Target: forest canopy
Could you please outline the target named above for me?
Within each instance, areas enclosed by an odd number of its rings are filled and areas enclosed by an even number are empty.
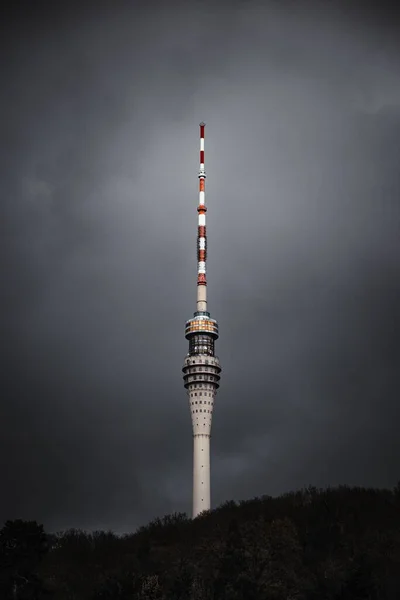
[[[178,513],[159,518],[133,533],[119,536],[110,531],[89,532],[73,529],[56,533],[45,532],[44,527],[35,521],[7,520],[0,532],[0,599],[5,600],[51,598],[59,600],[133,599],[150,600],[318,600],[349,599],[396,600],[400,599],[400,484],[392,490],[341,487],[323,490],[311,487],[274,498],[267,496],[237,503],[231,501],[192,520],[186,514]]]

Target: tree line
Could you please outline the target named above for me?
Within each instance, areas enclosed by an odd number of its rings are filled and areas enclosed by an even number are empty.
[[[305,600],[400,600],[400,484],[392,490],[372,489],[344,486],[322,490],[311,487],[274,498],[267,496],[237,503],[231,501],[192,520],[186,514],[178,513],[159,518],[140,528],[135,533],[119,536],[110,531],[89,532],[73,529],[57,533],[46,533],[43,526],[34,521],[6,521],[0,532],[0,600],[25,600],[50,598],[56,600]]]

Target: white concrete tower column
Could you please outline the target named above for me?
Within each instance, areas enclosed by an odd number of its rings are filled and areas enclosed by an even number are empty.
[[[193,518],[202,512],[211,508],[210,478],[210,444],[212,420],[215,404],[215,400],[219,384],[221,368],[217,357],[211,353],[214,347],[214,341],[212,337],[207,340],[210,353],[206,353],[207,347],[195,346],[200,335],[191,337],[189,347],[191,352],[186,357],[183,369],[184,375],[184,384],[187,390],[192,423],[193,439]],[[216,326],[216,322],[210,319],[208,320]],[[192,321],[188,321],[188,326],[192,326]],[[195,351],[202,350],[202,354]]]
[[[193,447],[193,515],[196,516],[205,510],[209,510],[211,501],[210,490],[210,435],[204,434],[198,434],[193,437],[194,444]]]

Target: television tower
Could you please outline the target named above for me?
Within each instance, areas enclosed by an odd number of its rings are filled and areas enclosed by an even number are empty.
[[[207,252],[205,186],[206,177],[204,155],[205,122],[200,125],[200,151],[199,188],[197,249],[198,268],[197,273],[197,309],[192,318],[186,322],[185,331],[185,336],[189,343],[189,351],[184,361],[183,372],[184,385],[187,391],[191,414],[193,433],[193,518],[203,511],[210,509],[210,444],[212,417],[215,403],[215,398],[219,385],[221,368],[218,357],[214,354],[214,344],[218,337],[218,325],[216,320],[212,319],[207,309],[206,257]]]

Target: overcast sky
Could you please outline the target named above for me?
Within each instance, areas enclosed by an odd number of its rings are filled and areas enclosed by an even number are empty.
[[[195,309],[199,121],[206,121],[209,310],[221,327],[216,349],[223,368],[212,431],[212,505],[266,494],[275,495],[309,485],[394,486],[400,478],[399,394],[400,390],[400,243],[400,51],[396,36],[396,16],[362,2],[347,2],[237,1],[136,2],[111,1],[92,3],[19,3],[6,21],[1,62],[1,294],[2,362],[0,420],[0,522],[8,518],[37,519],[50,531],[73,527],[130,532],[154,517],[177,511],[191,512],[192,476],[191,419],[180,370],[188,347],[183,326]]]

